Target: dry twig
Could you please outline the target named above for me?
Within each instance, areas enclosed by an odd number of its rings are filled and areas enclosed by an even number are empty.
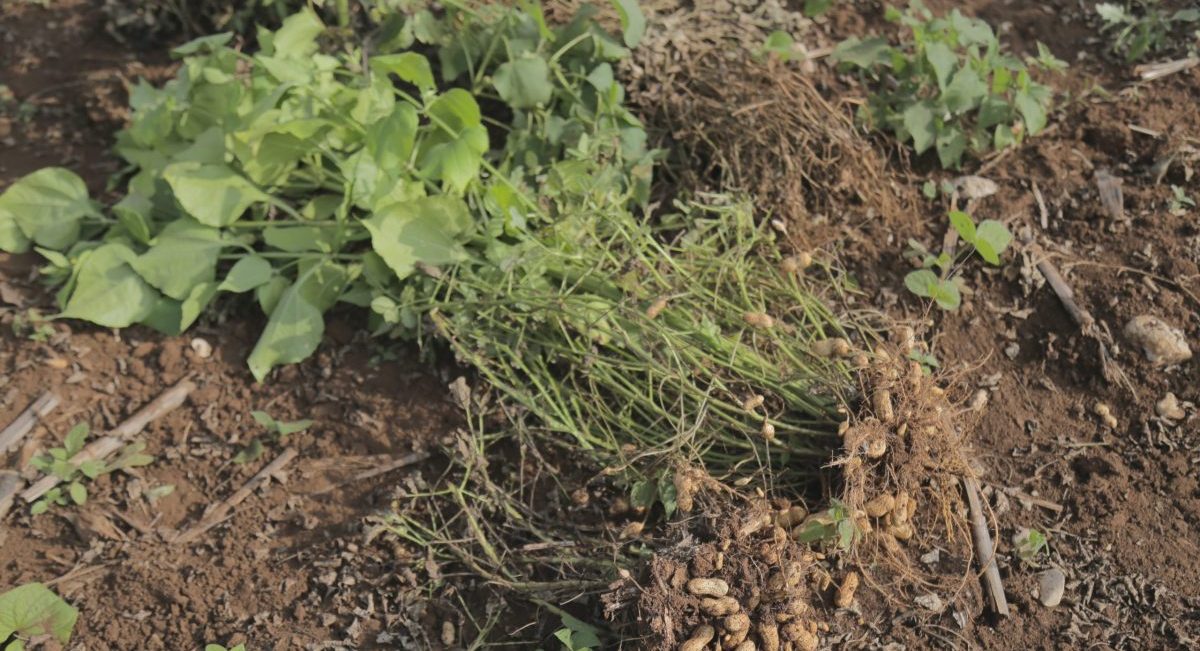
[[[966,477],[962,479],[967,495],[970,509],[974,542],[977,556],[984,569],[983,579],[994,611],[1000,616],[1007,617],[1010,613],[995,557],[995,549],[984,514],[979,492],[978,482],[974,478]]]
[[[298,452],[291,448],[287,448],[279,456],[257,473],[233,494],[223,501],[210,506],[198,523],[174,536],[170,541],[177,544],[186,544],[192,542],[209,530],[218,525],[231,515],[234,508],[252,494],[257,487],[268,481],[296,457]]]
[[[0,455],[6,454],[22,440],[33,428],[39,419],[43,418],[55,409],[61,403],[58,395],[51,391],[46,391],[23,411],[0,433]]]

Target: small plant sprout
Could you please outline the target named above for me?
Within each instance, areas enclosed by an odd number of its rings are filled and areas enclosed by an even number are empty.
[[[5,651],[24,651],[26,641],[37,638],[53,640],[64,646],[69,643],[78,615],[78,610],[40,583],[29,583],[0,594],[0,643]]]
[[[23,313],[15,314],[11,326],[14,335],[27,338],[32,341],[43,343],[48,342],[55,333],[55,329],[48,319],[43,316],[39,310],[30,308]]]
[[[848,550],[861,536],[861,532],[854,521],[849,507],[837,499],[831,499],[829,509],[823,514],[814,514],[802,525],[796,540],[803,543],[822,542],[835,544],[839,549]]]
[[[599,637],[599,630],[595,627],[565,613],[561,613],[563,627],[554,632],[554,637],[561,643],[563,651],[591,651],[602,647],[602,643]]]
[[[1133,0],[1123,4],[1113,3],[1098,3],[1095,8],[1103,23],[1101,31],[1112,34],[1112,50],[1124,57],[1127,62],[1133,62],[1155,53],[1176,49],[1176,43],[1185,40],[1172,37],[1194,25],[1200,27],[1200,8],[1188,8],[1169,13],[1160,8],[1158,0]],[[1140,7],[1136,12],[1134,6]],[[1192,48],[1194,54],[1195,44]]]
[[[759,56],[764,59],[770,56],[775,56],[780,60],[786,62],[798,58],[804,58],[795,49],[795,43],[793,37],[785,31],[777,30],[768,35],[759,51]]]
[[[1046,535],[1035,529],[1023,528],[1013,535],[1014,550],[1020,559],[1029,564],[1036,564],[1039,557],[1048,551],[1048,541]]]
[[[310,419],[304,419],[293,421],[278,421],[264,411],[256,410],[251,412],[251,416],[260,425],[267,430],[270,435],[283,439],[290,435],[304,430],[310,427],[314,422]],[[261,439],[256,437],[250,441],[244,449],[238,452],[233,459],[234,464],[243,464],[255,460],[263,453],[264,447]]]
[[[46,512],[52,505],[65,506],[71,504],[84,505],[89,497],[84,481],[92,480],[101,475],[122,469],[147,465],[153,461],[153,457],[143,453],[146,444],[139,441],[126,446],[116,461],[107,465],[103,460],[93,459],[77,463],[70,460],[82,450],[90,430],[88,423],[79,423],[71,429],[65,437],[63,446],[52,448],[45,454],[34,457],[30,462],[33,467],[57,478],[61,483],[50,490],[32,505],[31,514],[36,515]]]
[[[917,242],[910,240],[911,249],[906,255],[919,258],[921,268],[906,274],[905,286],[915,295],[933,300],[941,309],[953,311],[960,307],[963,281],[958,268],[974,251],[989,264],[999,267],[1000,255],[1012,241],[1012,235],[1002,223],[994,220],[985,220],[977,225],[968,214],[953,209],[949,214],[950,223],[961,239],[971,245],[972,249],[959,253],[955,259],[945,252],[935,256]]]
[[[1171,185],[1172,195],[1169,205],[1169,212],[1174,215],[1181,215],[1196,207],[1196,203],[1194,199],[1187,195],[1184,189],[1178,186]]]
[[[846,67],[860,71],[872,92],[861,114],[873,126],[893,133],[901,142],[910,142],[917,155],[934,148],[943,168],[958,168],[965,153],[980,154],[1014,145],[1045,128],[1052,101],[1052,89],[1033,80],[1031,70],[1060,71],[1067,66],[1039,42],[1037,56],[1022,59],[1002,52],[1002,47],[991,27],[986,22],[965,16],[956,8],[946,17],[937,17],[918,0],[914,0],[906,11],[889,8],[887,18],[908,28],[910,36],[898,45],[880,37],[847,39],[834,49],[832,60]]]

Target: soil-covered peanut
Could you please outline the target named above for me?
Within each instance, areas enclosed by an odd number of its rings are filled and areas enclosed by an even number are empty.
[[[703,651],[708,644],[713,638],[715,634],[715,629],[710,625],[705,624],[696,628],[689,639],[685,641],[678,647],[678,651]]]
[[[869,501],[864,505],[864,509],[868,516],[876,518],[882,517],[893,510],[895,503],[895,498],[891,495],[886,493],[877,496]]]
[[[785,529],[789,529],[801,523],[808,516],[808,512],[803,506],[793,506],[781,512],[777,515],[775,520],[777,525]]]
[[[725,630],[732,633],[736,632],[740,632],[748,629],[750,625],[750,616],[743,612],[739,612],[725,618],[723,622],[723,626]]]
[[[779,627],[773,622],[760,622],[756,628],[757,634],[762,646],[762,651],[779,651],[780,647]]]
[[[857,573],[852,571],[847,575],[838,589],[835,596],[835,605],[840,608],[848,608],[853,602],[855,593],[859,583],[859,577]]]
[[[798,651],[815,651],[819,645],[819,639],[816,633],[816,627],[810,622],[801,622],[797,621],[785,626],[783,630],[783,634],[784,638],[791,642],[794,648]]]
[[[700,607],[701,611],[710,616],[719,617],[730,615],[735,613],[741,610],[741,604],[733,597],[726,596],[717,598],[706,598],[701,601]]]
[[[687,588],[689,593],[696,596],[723,597],[729,592],[729,586],[723,579],[709,578],[694,578],[688,581]]]

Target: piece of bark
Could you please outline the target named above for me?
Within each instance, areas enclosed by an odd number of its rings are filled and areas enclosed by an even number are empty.
[[[182,405],[196,384],[185,378],[139,410],[134,415],[111,430],[108,434],[89,443],[68,461],[77,466],[85,462],[105,458],[119,450],[150,423]],[[27,502],[34,502],[60,483],[59,477],[49,475],[41,478],[20,495]]]
[[[0,455],[4,455],[19,444],[22,439],[33,429],[37,422],[55,409],[61,403],[58,395],[52,391],[46,391],[23,411],[6,427],[0,433]]]
[[[270,479],[297,456],[297,450],[287,448],[279,456],[257,473],[233,494],[224,501],[214,504],[207,508],[200,521],[188,529],[180,532],[172,538],[171,542],[179,544],[186,544],[192,542],[209,530],[218,525],[231,515],[234,508],[252,494],[257,487]]]
[[[967,494],[970,510],[976,554],[984,570],[983,579],[993,611],[1004,617],[1008,617],[1010,613],[995,557],[995,549],[984,514],[977,480],[968,476],[962,480]]]

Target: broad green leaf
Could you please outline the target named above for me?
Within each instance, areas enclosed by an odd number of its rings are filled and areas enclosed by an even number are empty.
[[[121,328],[137,323],[149,315],[160,296],[129,264],[136,259],[135,254],[122,243],[107,243],[82,255],[78,263],[76,284],[60,316],[85,320],[107,327]]]
[[[993,220],[984,220],[979,226],[974,244],[983,259],[993,265],[1000,265],[999,255],[1007,248],[1013,238],[1010,232],[1001,222]]]
[[[935,142],[936,128],[933,111],[927,102],[920,102],[910,106],[903,114],[903,124],[913,140],[914,148],[917,154],[923,153]]]
[[[415,52],[403,52],[405,53],[383,55],[371,58],[370,65],[372,70],[382,74],[395,74],[402,80],[411,84],[423,91],[436,89],[436,84],[427,57]]]
[[[5,213],[13,218],[25,238],[44,248],[62,250],[75,243],[79,236],[81,219],[85,216],[98,214],[91,202],[84,181],[74,173],[64,168],[48,167],[34,172],[18,180],[0,195],[0,215]],[[11,234],[11,227],[4,227],[5,218],[0,217],[0,236],[9,241],[0,241],[0,245],[20,245],[22,240]],[[12,246],[15,251],[22,247]]]
[[[958,59],[949,46],[941,42],[933,42],[926,45],[925,52],[926,59],[934,71],[939,88],[945,90],[958,63]]]
[[[248,443],[246,447],[239,451],[232,459],[232,463],[240,465],[256,460],[261,456],[264,450],[264,446],[259,438],[254,438]]]
[[[949,110],[954,113],[963,113],[979,106],[988,93],[988,87],[975,71],[967,66],[956,72],[942,95],[942,101]]]
[[[427,112],[436,125],[444,131],[449,130],[450,135],[457,135],[463,130],[469,127],[481,125],[481,112],[477,102],[470,92],[460,88],[452,88],[429,104]]]
[[[631,488],[630,497],[630,504],[636,508],[650,508],[654,503],[657,496],[657,487],[655,482],[648,480],[642,480],[634,483]]]
[[[79,463],[79,471],[86,477],[90,479],[94,479],[104,472],[106,468],[104,460],[93,459]]]
[[[587,77],[587,81],[598,91],[605,94],[612,87],[615,81],[614,73],[611,64],[604,62],[594,68]]]
[[[280,29],[275,32],[272,40],[273,48],[272,54],[276,56],[294,58],[301,58],[311,56],[317,49],[316,39],[324,31],[325,27],[316,14],[311,9],[307,8],[292,15],[285,19]]]
[[[68,487],[68,492],[73,502],[77,505],[84,505],[87,501],[87,490],[80,482],[71,482]]]
[[[71,428],[64,440],[64,446],[68,456],[72,456],[82,449],[90,430],[90,428],[87,422],[82,422]]]
[[[270,416],[267,412],[259,410],[253,410],[251,413],[252,418],[260,425],[268,429],[273,430],[276,428],[276,422],[274,418]]]
[[[781,30],[774,30],[766,39],[762,47],[763,51],[778,56],[781,60],[786,61],[790,60],[794,53],[794,39],[788,32]]]
[[[852,37],[838,44],[831,55],[831,59],[836,63],[846,63],[863,68],[870,68],[877,64],[889,63],[892,49],[885,38],[877,37],[861,40],[856,37]]]
[[[268,201],[269,197],[244,178],[225,165],[208,165],[192,162],[182,162],[169,165],[163,172],[163,177],[170,186],[176,198],[187,213],[203,224],[214,227],[228,226],[238,220],[252,204]]]
[[[960,127],[954,126],[943,127],[936,140],[936,147],[940,164],[945,168],[958,168],[967,143],[965,136]]]
[[[291,252],[322,251],[331,252],[333,247],[333,240],[336,235],[336,229],[319,226],[308,226],[300,224],[281,227],[271,227],[264,229],[263,234],[264,241],[267,245],[282,251]]]
[[[967,243],[974,244],[976,237],[976,228],[974,223],[969,215],[961,211],[955,210],[949,211],[949,218],[952,225],[962,239]]]
[[[208,52],[219,49],[223,47],[230,42],[233,36],[233,32],[224,32],[197,38],[171,50],[172,55],[180,58],[204,52]]]
[[[514,108],[531,108],[547,102],[551,99],[554,87],[550,77],[550,69],[545,59],[534,56],[507,62],[499,66],[493,75],[493,82],[502,99]]]
[[[984,99],[979,110],[978,125],[980,129],[988,129],[996,125],[1007,129],[1012,113],[1009,103],[999,96],[993,95]]]
[[[134,260],[131,265],[148,283],[173,299],[180,300],[186,299],[196,285],[214,280],[220,251],[225,245],[220,230],[188,219],[179,219],[168,224],[154,240],[149,249]]]
[[[931,271],[927,269],[918,269],[907,274],[904,279],[905,285],[913,294],[923,297],[931,297],[940,281],[939,277]]]
[[[952,281],[939,281],[936,285],[931,288],[930,296],[933,298],[940,308],[951,311],[956,310],[961,306],[961,294],[956,284]]]
[[[112,207],[112,211],[116,216],[120,224],[137,240],[143,244],[149,244],[151,237],[150,218],[153,208],[152,200],[138,193],[129,193]]]
[[[637,47],[644,35],[646,27],[646,20],[637,0],[609,0],[617,12],[623,32],[623,41],[628,48]]]
[[[256,299],[265,315],[269,315],[273,312],[284,292],[290,285],[286,277],[275,275],[268,282],[261,285],[255,289],[255,293]]]
[[[478,125],[462,129],[458,138],[449,137],[440,132],[427,140],[428,147],[420,157],[419,165],[423,172],[430,178],[443,181],[445,186],[457,193],[462,193],[473,179],[477,178],[483,159],[483,155],[488,149],[489,144],[487,131],[485,127]]]
[[[161,297],[152,310],[140,323],[170,336],[176,336],[187,330],[201,315],[216,294],[219,286],[218,282],[213,281],[196,284],[181,301],[166,297]]]
[[[1114,3],[1100,3],[1095,6],[1095,10],[1105,22],[1112,24],[1118,24],[1128,22],[1132,22],[1133,19],[1129,16],[1121,5]]]
[[[378,212],[363,223],[371,234],[373,248],[400,279],[410,276],[418,262],[434,265],[449,264],[464,260],[467,254],[453,237],[469,229],[470,217],[466,205],[460,200],[444,197],[431,197],[393,205]]]
[[[282,438],[307,429],[312,425],[314,421],[310,419],[302,419],[294,421],[277,421],[275,430]]]
[[[299,362],[310,356],[318,346],[324,333],[324,320],[321,312],[304,298],[299,290],[300,280],[283,292],[266,326],[248,359],[249,368],[257,381],[261,382],[274,366]]]
[[[1047,125],[1047,114],[1044,106],[1027,90],[1022,90],[1017,93],[1013,103],[1021,114],[1026,127],[1026,132],[1031,135],[1040,132]]]
[[[62,644],[68,644],[79,612],[43,585],[38,583],[31,583],[17,587],[0,595],[0,641],[14,634],[27,638],[49,635]]]
[[[403,170],[412,153],[419,123],[419,119],[416,109],[408,103],[397,103],[389,116],[368,126],[366,140],[367,148],[380,169],[396,174]]]
[[[50,504],[48,498],[42,498],[33,504],[30,510],[30,514],[34,516],[47,512]],[[4,624],[0,621],[0,635],[4,634],[6,631]]]
[[[5,209],[0,208],[0,250],[11,253],[25,253],[32,243],[20,228],[14,216]]]
[[[239,259],[229,271],[224,280],[219,286],[220,290],[235,293],[242,293],[257,288],[270,280],[273,272],[271,265],[267,260],[257,255],[252,254]]]

